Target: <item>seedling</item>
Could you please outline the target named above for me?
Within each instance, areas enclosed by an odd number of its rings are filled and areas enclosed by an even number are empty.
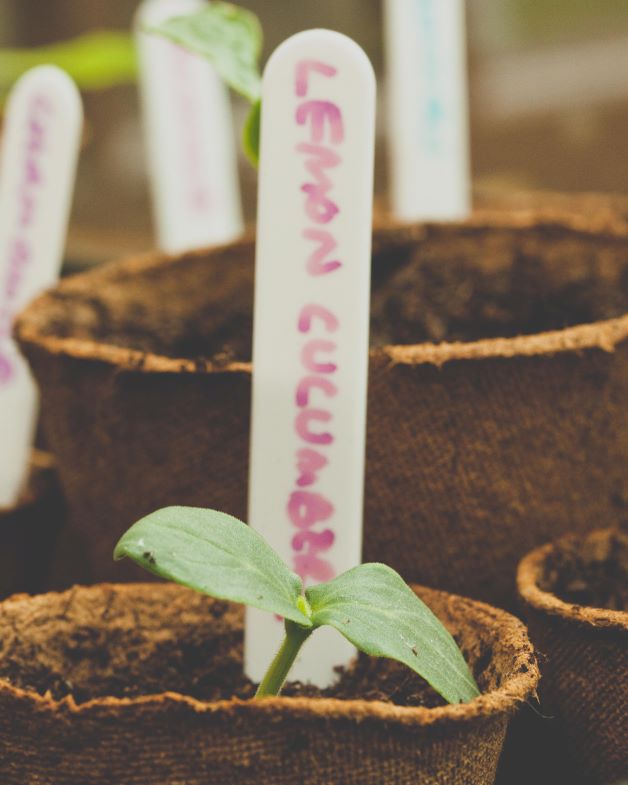
[[[279,694],[303,644],[318,627],[331,626],[364,653],[399,660],[421,676],[450,703],[469,702],[480,693],[456,643],[436,617],[392,569],[382,564],[366,564],[349,570],[329,582],[305,588],[300,577],[292,573],[260,535],[241,522],[221,513],[199,509],[171,508],[157,512],[134,525],[120,541],[115,551],[115,558],[127,556],[151,572],[220,599],[231,600],[283,617],[285,621],[285,639],[258,688],[257,698]],[[254,164],[258,163],[262,82],[259,66],[263,34],[256,16],[229,3],[215,1],[198,13],[174,18],[147,29],[209,60],[225,83],[253,105],[244,131],[244,148]]]
[[[325,625],[332,626],[360,650],[372,656],[391,658],[405,664],[424,679],[449,703],[469,702],[481,693],[454,639],[428,607],[420,600],[395,571],[383,564],[373,563],[358,566],[328,582],[304,588],[301,579],[289,569],[261,536],[241,521],[218,511],[172,506],[158,511],[135,523],[119,541],[114,552],[114,559],[130,558],[149,572],[213,597],[255,607],[285,619],[285,639],[258,688],[256,698],[278,695],[302,646],[316,629]]]
[[[158,25],[147,27],[145,31],[162,36],[192,52],[200,55],[210,62],[227,85],[251,103],[251,111],[245,125],[243,136],[243,148],[252,163],[257,166],[259,159],[260,116],[261,110],[261,75],[259,63],[262,49],[263,37],[261,26],[257,17],[251,12],[227,2],[212,2],[207,7],[196,13],[169,19]]]

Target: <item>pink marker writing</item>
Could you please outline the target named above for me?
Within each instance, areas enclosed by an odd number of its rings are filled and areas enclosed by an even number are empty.
[[[11,335],[15,315],[34,298],[58,279],[64,251],[82,128],[82,107],[77,87],[64,72],[54,66],[42,66],[28,71],[15,85],[7,102],[3,132],[0,189],[0,431],[2,448],[0,452],[0,507],[10,506],[18,497],[26,476],[37,415],[37,395],[34,383]]]
[[[318,30],[297,34],[280,46],[270,59],[263,77],[260,176],[257,231],[249,513],[249,524],[261,533],[300,577],[305,587],[330,580],[359,563],[361,556],[370,275],[370,259],[375,95],[373,71],[365,55],[352,40],[331,31]],[[305,646],[294,675],[324,687],[333,676],[334,666],[348,662],[355,650],[341,639],[330,639],[323,633]],[[251,609],[246,616],[245,667],[251,679],[259,678],[280,644],[281,623],[269,626],[262,613]]]
[[[0,292],[0,385],[9,384],[15,377],[16,371],[15,362],[16,354],[10,342],[12,325],[29,266],[33,263],[32,231],[36,226],[37,213],[41,208],[39,196],[46,185],[42,162],[46,154],[47,128],[54,111],[53,103],[42,93],[32,95],[28,103],[24,138],[20,153],[19,179],[15,191],[16,208],[12,229],[9,235],[5,255],[7,261]]]

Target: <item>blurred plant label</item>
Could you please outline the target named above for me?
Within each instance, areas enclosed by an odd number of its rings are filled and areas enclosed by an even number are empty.
[[[59,276],[65,245],[82,129],[82,106],[77,87],[64,72],[53,66],[41,66],[27,72],[17,83],[10,95],[5,113],[0,175],[0,507],[10,506],[16,502],[26,476],[37,413],[36,389],[27,366],[11,336],[13,322],[17,313],[46,288],[55,283]]]
[[[393,213],[402,221],[463,219],[470,212],[470,177],[465,18],[465,0],[385,0],[389,136],[391,148],[391,196]]]
[[[145,30],[170,18],[197,12],[206,5],[205,0],[144,0],[135,19],[139,54],[141,98],[154,214],[159,248],[171,254],[198,247],[232,241],[243,232],[243,223],[237,164],[237,153],[230,100],[227,89],[211,64],[199,56]]]
[[[262,91],[261,146],[255,300],[249,522],[309,586],[330,579],[361,562],[369,317],[375,109],[375,78],[365,53],[349,38],[334,32],[314,29],[291,37],[274,52],[265,70]],[[333,667],[348,663],[355,650],[337,633],[326,631],[306,643],[293,677],[325,686],[334,679]],[[249,677],[259,680],[282,640],[282,624],[270,624],[260,611],[247,611],[244,663]]]

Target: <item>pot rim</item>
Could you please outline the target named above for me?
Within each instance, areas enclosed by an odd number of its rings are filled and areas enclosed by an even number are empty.
[[[591,629],[609,629],[628,633],[628,612],[594,607],[565,602],[552,592],[543,590],[539,586],[539,581],[549,555],[561,548],[562,544],[574,539],[573,534],[553,542],[548,543],[528,553],[520,562],[517,571],[517,587],[520,596],[526,604],[536,611],[551,616],[555,616],[575,626]],[[590,532],[603,536],[612,534],[617,531],[615,527]]]
[[[200,367],[197,361],[131,349],[100,341],[47,335],[40,332],[37,319],[32,318],[58,290],[70,294],[122,273],[132,275],[177,264],[182,260],[220,256],[225,253],[254,249],[254,234],[249,230],[242,238],[234,242],[174,255],[152,252],[125,258],[61,282],[56,290],[44,293],[25,309],[16,322],[15,334],[20,344],[38,346],[51,355],[62,355],[75,359],[91,360],[115,366],[122,371],[145,373],[227,374],[236,373],[251,375],[252,362],[231,361],[225,364],[212,364],[209,360]],[[628,237],[628,225],[613,208],[614,203],[624,205],[628,213],[628,200],[594,194],[580,194],[575,197],[563,196],[556,207],[515,209],[478,209],[468,220],[441,225],[436,223],[402,224],[389,219],[377,221],[374,228],[374,248],[385,242],[403,244],[419,240],[430,234],[453,228],[470,231],[507,228],[522,232],[534,226],[588,235],[597,234],[619,238]],[[511,338],[491,338],[468,342],[403,344],[393,344],[372,348],[370,352],[371,359],[382,358],[391,365],[410,365],[429,364],[440,366],[448,362],[483,359],[545,356],[563,352],[579,352],[590,349],[611,352],[628,337],[628,313],[613,319]],[[587,199],[604,206],[601,216],[586,210]],[[562,205],[565,200],[579,209],[572,212]],[[547,195],[551,205],[552,194]]]
[[[347,700],[333,698],[269,697],[261,701],[234,699],[215,701],[204,701],[171,691],[132,698],[100,697],[77,705],[72,695],[57,700],[48,695],[14,686],[4,678],[0,678],[0,703],[5,695],[29,704],[33,710],[53,713],[61,711],[74,715],[97,715],[99,711],[115,708],[123,711],[138,706],[178,706],[200,714],[245,715],[249,713],[265,716],[285,716],[304,718],[315,716],[359,722],[375,721],[404,726],[431,726],[472,721],[477,718],[514,713],[519,705],[535,694],[540,675],[533,648],[523,622],[506,612],[481,602],[412,584],[414,591],[450,598],[484,617],[499,621],[501,633],[506,632],[511,636],[516,653],[509,676],[499,688],[483,694],[469,703],[443,706],[434,708],[398,706],[382,702],[357,699]],[[76,586],[64,594],[76,592],[147,590],[154,591],[160,587],[173,592],[189,590],[170,584],[137,584],[101,584],[91,587]],[[39,599],[21,595],[15,595],[2,603],[7,604]],[[55,591],[45,596],[59,596]]]

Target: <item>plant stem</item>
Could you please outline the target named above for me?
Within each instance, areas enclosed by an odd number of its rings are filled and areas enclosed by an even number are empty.
[[[278,652],[260,684],[255,697],[257,699],[269,696],[275,696],[279,695],[289,672],[303,644],[314,629],[302,627],[288,620],[285,625],[286,636]]]

